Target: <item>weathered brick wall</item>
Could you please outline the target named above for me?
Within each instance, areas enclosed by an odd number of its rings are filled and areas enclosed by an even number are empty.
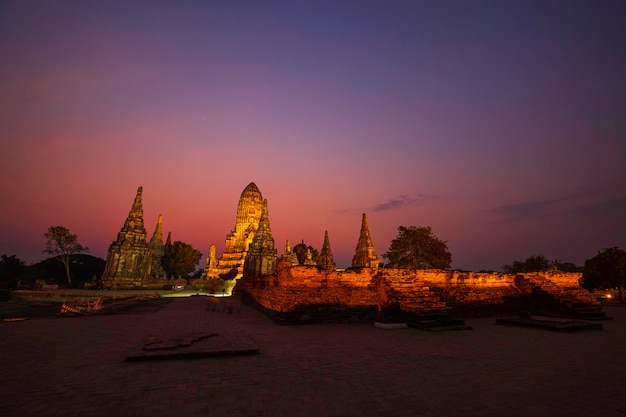
[[[523,274],[523,279],[531,285],[538,287],[560,301],[567,306],[582,305],[594,306],[599,307],[601,303],[589,292],[581,287],[579,283],[582,273],[546,272],[536,272],[534,273],[527,273]]]
[[[435,291],[439,292],[446,301],[461,303],[486,302],[497,303],[501,303],[505,297],[516,295],[520,294],[520,290],[515,283],[515,275],[495,273],[481,273],[436,270],[432,271],[417,271],[428,286]]]
[[[365,268],[352,270],[327,272],[314,266],[296,266],[289,268],[280,268],[276,275],[256,277],[244,277],[237,285],[252,296],[263,308],[279,312],[291,312],[304,306],[323,305],[341,305],[351,307],[373,307],[395,303],[404,311],[414,313],[423,313],[452,310],[458,314],[467,315],[480,315],[514,311],[527,308],[527,299],[535,287],[548,286],[550,294],[556,298],[563,294],[587,302],[586,291],[578,286],[579,273],[546,272],[534,275],[528,274],[530,278],[520,280],[520,275],[512,274],[464,272],[443,270],[369,269]]]
[[[314,266],[295,266],[291,268],[280,269],[276,275],[253,277],[245,277],[238,282],[239,289],[248,292],[262,307],[279,312],[291,312],[301,306],[327,304],[351,306],[356,307],[360,306],[364,307],[377,305],[377,290],[373,283],[372,270],[366,269],[358,270],[327,272]]]
[[[433,291],[422,273],[426,271],[400,269],[380,269],[377,275],[378,283],[380,283],[379,294],[383,306],[397,303],[400,308],[405,312],[418,313],[439,312],[447,310],[446,302],[441,299],[440,294]]]
[[[556,272],[540,272],[524,273],[523,275],[528,278],[533,278],[537,277],[549,280],[555,284],[562,287],[569,287],[582,288],[579,283],[582,273],[571,273],[555,271]]]

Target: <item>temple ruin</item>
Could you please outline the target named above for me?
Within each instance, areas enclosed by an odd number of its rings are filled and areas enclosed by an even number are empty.
[[[321,250],[318,262],[318,266],[323,269],[328,271],[332,271],[336,270],[336,266],[330,246],[329,236],[328,235],[328,231],[326,230],[322,249]]]
[[[165,271],[162,265],[162,260],[165,253],[165,247],[163,242],[162,223],[163,215],[159,214],[158,220],[152,237],[148,245],[148,254],[150,258],[150,270],[147,274],[158,277],[165,277],[166,275]],[[171,245],[171,233],[168,233],[168,240]]]
[[[286,241],[282,255],[281,254],[280,262],[284,262],[291,266],[292,265],[299,265],[299,261],[297,257],[297,255],[293,250],[288,239]]]
[[[139,186],[132,207],[116,239],[109,247],[105,269],[102,278],[102,284],[105,288],[120,287],[130,288],[137,287],[145,287],[147,283],[160,278],[165,280],[165,272],[160,264],[164,254],[164,248],[162,232],[162,214],[159,217],[152,237],[148,243],[143,217],[142,194],[143,188]]]
[[[360,233],[350,269],[337,269],[330,246],[329,233],[325,230],[324,243],[317,262],[313,261],[310,250],[301,265],[287,240],[280,258],[277,253],[269,219],[268,204],[255,184],[251,182],[242,192],[238,203],[235,226],[227,236],[223,253],[216,258],[215,245],[211,245],[199,285],[225,296],[230,295],[233,288],[250,302],[283,321],[327,321],[333,318],[367,317],[390,307],[408,317],[447,315],[479,316],[523,311],[556,313],[584,318],[601,318],[604,314],[598,301],[578,284],[582,273],[546,272],[513,274],[464,272],[447,270],[425,270],[381,268],[371,237],[366,214],[362,215]],[[164,251],[162,236],[162,215],[158,220],[152,238],[148,242],[143,220],[142,191],[140,186],[129,214],[115,241],[110,245],[103,281],[104,287],[153,287],[163,283],[161,261]],[[164,246],[171,245],[170,233]]]
[[[376,254],[369,230],[366,214],[363,212],[360,234],[355,251],[355,254],[352,260],[352,267],[365,268],[378,268],[379,262],[378,256]]]
[[[241,194],[238,204],[236,218],[235,228],[227,235],[224,250],[221,256],[217,260],[215,257],[215,248],[212,244],[207,259],[207,264],[202,275],[202,279],[215,279],[226,276],[235,279],[241,278],[244,268],[244,264],[249,247],[254,238],[260,222],[263,210],[265,204],[261,193],[255,183],[251,182],[245,188]]]
[[[274,240],[271,233],[267,204],[267,200],[264,199],[262,213],[257,230],[247,252],[244,264],[244,274],[261,275],[273,274],[276,270],[276,266],[278,257],[274,244]]]
[[[526,311],[538,313],[547,312],[584,318],[603,318],[604,314],[598,301],[579,285],[580,273],[548,272],[516,274],[462,272],[446,270],[424,270],[381,268],[371,237],[366,214],[362,215],[361,228],[351,267],[346,270],[337,270],[333,258],[327,231],[317,264],[310,259],[310,253],[303,264],[298,264],[288,240],[278,264],[265,203],[263,218],[247,258],[243,278],[238,281],[236,291],[281,322],[292,322],[350,320],[360,317],[379,318],[382,312],[391,308],[409,322],[427,317],[426,322],[443,321],[449,323],[449,316],[477,316]]]

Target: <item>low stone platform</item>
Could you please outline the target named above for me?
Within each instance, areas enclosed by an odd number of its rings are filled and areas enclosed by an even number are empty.
[[[508,317],[496,319],[496,324],[501,325],[519,326],[532,327],[559,332],[574,332],[588,330],[603,330],[603,326],[602,323],[581,320],[577,320],[540,316],[532,316],[528,317]]]
[[[259,347],[249,336],[242,334],[194,333],[181,337],[148,337],[146,341],[135,348],[124,358],[128,362],[150,360],[160,360],[183,359],[206,357],[233,356],[252,355],[259,354]]]

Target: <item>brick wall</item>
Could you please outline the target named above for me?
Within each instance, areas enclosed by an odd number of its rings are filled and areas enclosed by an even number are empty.
[[[524,310],[534,287],[544,285],[561,288],[571,288],[565,294],[580,294],[579,298],[586,302],[585,291],[578,286],[579,273],[540,273],[542,281],[536,278],[531,286],[528,280],[519,281],[514,274],[462,272],[442,270],[371,269],[367,268],[328,272],[313,266],[280,267],[275,275],[251,277],[246,276],[237,283],[238,289],[246,292],[262,307],[271,311],[287,313],[323,305],[339,305],[352,308],[375,309],[380,304],[384,306],[396,302],[404,312],[421,314],[431,312],[452,311],[459,315],[474,316]],[[551,290],[551,295],[558,299],[560,293]]]

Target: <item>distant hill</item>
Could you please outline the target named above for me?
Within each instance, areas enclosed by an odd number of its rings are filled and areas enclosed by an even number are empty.
[[[37,280],[45,280],[47,284],[55,284],[64,287],[68,285],[64,267],[62,263],[55,257],[52,257],[35,264],[27,266],[25,271],[21,279],[21,286],[27,286],[32,285]],[[106,260],[87,254],[78,254],[73,257],[70,267],[70,272],[74,288],[82,288],[85,282],[92,282],[94,276],[99,277],[103,274],[106,264]]]

